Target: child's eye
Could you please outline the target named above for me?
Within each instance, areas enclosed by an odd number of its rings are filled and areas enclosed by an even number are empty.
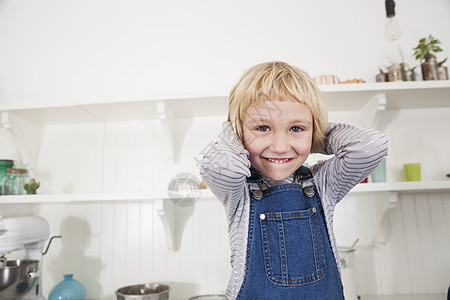
[[[294,126],[289,129],[293,132],[299,132],[303,130],[304,129],[298,126]]]
[[[259,125],[256,129],[256,130],[261,131],[269,131],[270,129],[268,126],[264,125],[260,126]]]

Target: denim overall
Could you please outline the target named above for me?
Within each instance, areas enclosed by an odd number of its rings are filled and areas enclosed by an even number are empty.
[[[293,300],[297,299],[314,300],[327,300],[344,299],[342,286],[340,277],[331,248],[325,224],[324,215],[319,195],[311,180],[309,187],[302,187],[303,180],[312,178],[310,170],[303,166],[297,170],[296,175],[301,182],[271,187],[261,192],[249,190],[251,195],[247,256],[247,265],[246,274],[237,299],[274,299]],[[249,183],[260,183],[259,177],[252,167],[252,176],[247,179]]]

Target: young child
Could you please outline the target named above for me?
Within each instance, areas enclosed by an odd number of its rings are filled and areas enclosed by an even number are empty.
[[[370,129],[362,129],[343,124],[329,124],[320,91],[311,79],[301,70],[282,62],[270,62],[257,65],[246,72],[230,93],[228,122],[224,124],[220,141],[214,144],[203,158],[200,172],[203,180],[225,207],[228,224],[232,272],[226,295],[230,299],[302,299],[313,300],[344,299],[339,269],[339,258],[333,230],[333,217],[336,204],[358,183],[369,175],[387,154],[387,140],[383,133]],[[332,158],[316,164],[309,169],[302,166],[310,153],[335,154]]]

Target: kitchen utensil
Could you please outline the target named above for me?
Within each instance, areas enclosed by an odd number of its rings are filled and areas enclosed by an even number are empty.
[[[117,300],[165,300],[169,299],[169,293],[170,289],[168,285],[161,284],[157,283],[148,283],[144,284],[132,285],[117,289],[116,292]]]

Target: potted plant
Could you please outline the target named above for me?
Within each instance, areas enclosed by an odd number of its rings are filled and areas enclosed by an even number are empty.
[[[415,70],[418,66],[417,65],[411,68],[408,64],[405,64],[406,69],[405,72],[405,77],[406,81],[416,81],[417,79],[417,72],[416,74]]]
[[[420,39],[418,44],[414,49],[414,55],[416,59],[420,60],[422,71],[422,76],[424,80],[439,80],[438,73],[438,64],[436,60],[436,55],[434,54],[443,50],[439,47],[440,41],[431,35],[428,36],[428,37]]]
[[[389,81],[388,78],[388,74],[381,68],[379,68],[379,72],[376,76],[376,82],[385,82]]]

